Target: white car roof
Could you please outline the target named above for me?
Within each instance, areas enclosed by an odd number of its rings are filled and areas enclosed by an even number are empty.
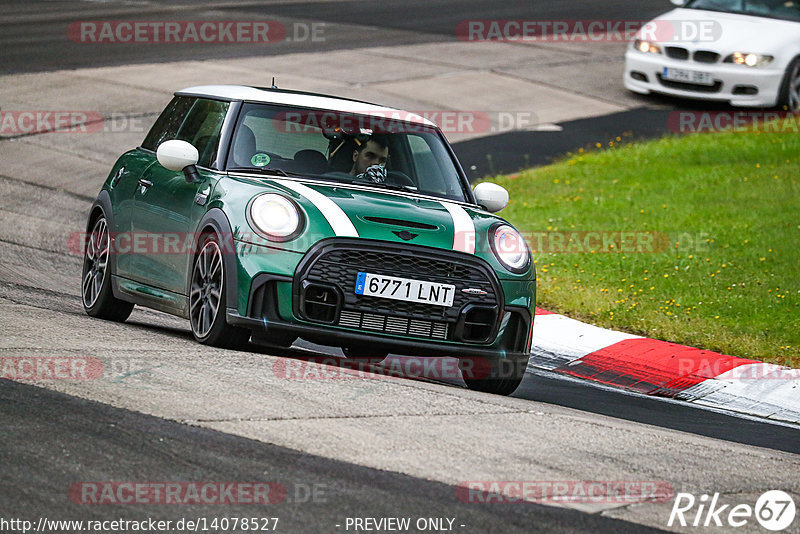
[[[226,99],[289,105],[314,109],[329,110],[382,117],[412,123],[435,127],[436,125],[422,116],[406,111],[353,100],[343,99],[337,97],[282,90],[271,90],[248,86],[232,85],[205,85],[185,88],[175,93],[177,95],[184,95],[205,96]]]

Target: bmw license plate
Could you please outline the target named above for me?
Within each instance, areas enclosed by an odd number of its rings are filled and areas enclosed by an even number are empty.
[[[359,271],[356,282],[355,293],[361,295],[449,307],[453,305],[456,286],[452,285],[367,273]]]
[[[706,85],[710,86],[714,84],[714,81],[711,73],[702,71],[697,71],[685,69],[672,68],[664,67],[662,77],[667,80],[681,82],[691,83],[701,85]]]

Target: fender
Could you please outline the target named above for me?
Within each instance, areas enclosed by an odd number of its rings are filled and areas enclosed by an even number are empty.
[[[227,217],[221,209],[216,207],[209,210],[201,219],[195,230],[197,236],[206,228],[212,228],[220,240],[220,244],[223,251],[223,258],[225,273],[226,295],[226,308],[238,309],[237,295],[238,289],[238,267],[236,259],[235,246],[233,240],[233,230]],[[186,284],[185,293],[188,297],[190,290],[192,269],[194,264],[194,256],[198,251],[194,251],[193,259],[189,263],[186,275]]]

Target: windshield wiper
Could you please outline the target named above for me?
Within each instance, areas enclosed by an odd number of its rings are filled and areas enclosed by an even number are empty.
[[[382,182],[366,182],[358,181],[354,183],[363,183],[389,189],[403,191],[411,191],[413,192],[418,191],[418,188],[410,185],[405,185],[397,184]]]
[[[286,171],[282,169],[278,168],[252,167],[235,167],[233,168],[228,168],[227,171],[230,172],[248,172],[288,177],[291,176],[303,176],[296,173]]]

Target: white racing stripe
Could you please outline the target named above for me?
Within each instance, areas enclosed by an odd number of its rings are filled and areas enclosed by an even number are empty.
[[[562,367],[587,355],[625,340],[639,338],[640,336],[605,329],[588,324],[557,314],[549,314],[535,316],[533,331],[533,341],[529,366],[542,369],[551,370]]]
[[[294,181],[286,180],[276,179],[272,181],[292,190],[309,200],[322,214],[327,220],[337,237],[359,237],[358,232],[345,212],[334,202],[324,195],[309,187]]]
[[[451,203],[441,201],[442,206],[449,212],[454,223],[454,233],[453,250],[467,253],[474,254],[476,237],[474,223],[470,216],[461,206]]]

